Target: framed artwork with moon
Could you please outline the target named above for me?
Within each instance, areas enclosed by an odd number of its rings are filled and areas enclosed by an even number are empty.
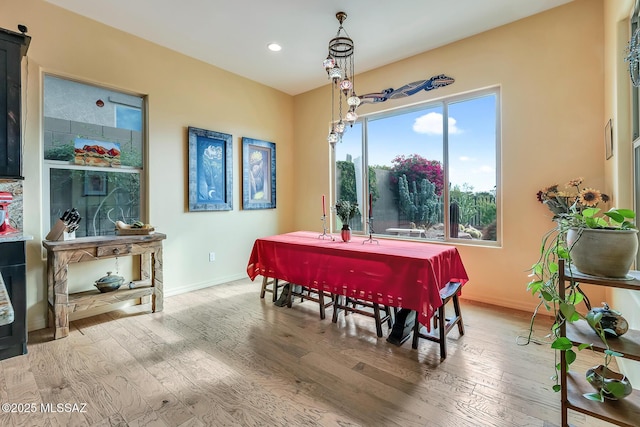
[[[232,135],[193,127],[188,127],[189,179],[189,211],[206,211],[233,210],[233,192],[232,183],[233,177],[232,146]]]

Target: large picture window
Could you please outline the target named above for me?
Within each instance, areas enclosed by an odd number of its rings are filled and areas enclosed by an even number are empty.
[[[402,109],[365,116],[349,128],[335,148],[335,176],[336,198],[357,203],[361,212],[350,223],[352,230],[365,232],[370,211],[374,233],[423,240],[446,241],[459,239],[478,242],[497,242],[499,225],[497,195],[499,171],[499,90],[495,88]]]
[[[114,222],[119,220],[129,223],[144,218],[143,199],[143,159],[144,97],[81,83],[45,74],[44,83],[44,205],[49,213],[45,218],[44,230],[50,229],[66,210],[75,208],[82,218],[76,231],[77,237],[115,234]]]

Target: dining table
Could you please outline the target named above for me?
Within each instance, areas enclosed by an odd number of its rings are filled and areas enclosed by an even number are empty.
[[[273,278],[317,290],[364,300],[401,309],[406,313],[410,310],[415,311],[421,323],[428,328],[433,315],[442,304],[440,290],[450,282],[467,283],[469,279],[457,247],[446,244],[395,239],[372,239],[354,235],[349,242],[342,241],[339,236],[315,233],[310,231],[297,231],[259,238],[255,240],[247,266],[248,275],[252,281],[258,276]]]

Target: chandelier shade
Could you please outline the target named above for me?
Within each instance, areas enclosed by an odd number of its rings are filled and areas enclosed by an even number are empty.
[[[331,123],[327,140],[332,146],[341,141],[347,122],[351,127],[358,117],[355,111],[361,102],[354,90],[354,58],[355,46],[353,41],[348,35],[342,24],[347,17],[345,12],[338,12],[336,15],[339,25],[336,36],[329,41],[327,58],[323,62],[323,66],[331,83]],[[338,105],[338,116],[335,115],[335,108],[336,100]],[[343,103],[347,112],[343,118]]]
[[[352,39],[347,37],[334,37],[329,43],[329,53],[332,57],[337,58],[346,58],[352,55],[354,51],[354,45]],[[343,17],[346,18],[346,13]]]

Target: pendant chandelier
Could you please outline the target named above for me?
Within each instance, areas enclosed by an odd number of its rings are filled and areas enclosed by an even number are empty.
[[[339,25],[336,36],[329,41],[328,48],[328,55],[323,64],[331,83],[331,127],[327,139],[333,148],[336,143],[341,141],[342,135],[346,129],[346,123],[352,126],[358,117],[356,111],[360,101],[354,90],[354,42],[348,35],[342,24],[347,17],[346,13],[339,11],[336,15]],[[338,117],[335,116],[335,102],[338,98]],[[343,103],[346,113],[343,118]]]

